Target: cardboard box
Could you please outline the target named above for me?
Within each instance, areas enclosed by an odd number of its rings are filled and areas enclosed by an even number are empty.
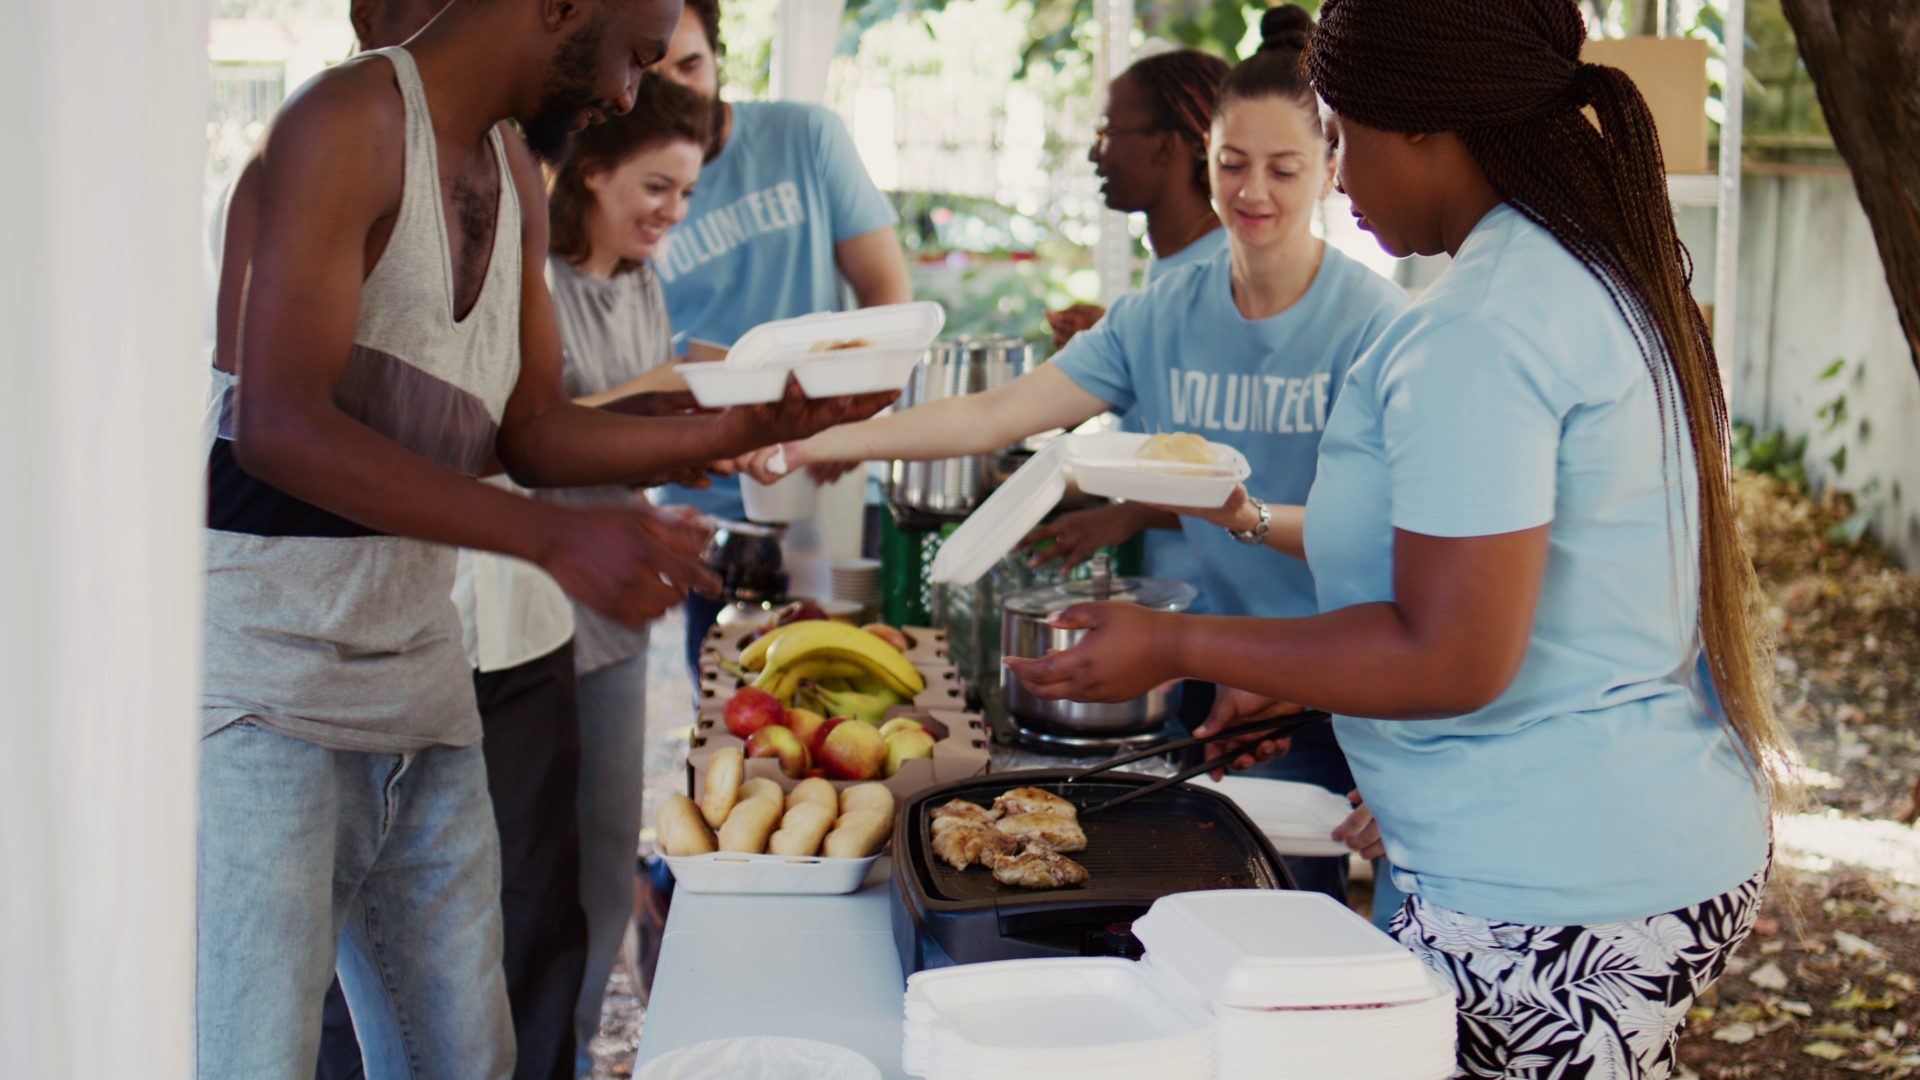
[[[984,718],[977,714],[933,708],[931,717],[947,728],[947,736],[936,742],[932,758],[908,760],[894,776],[877,781],[884,784],[899,801],[925,788],[982,774],[988,770],[990,737]],[[742,747],[742,741],[728,732],[718,711],[701,712],[692,739],[688,767],[688,795],[697,799],[703,792],[705,770],[714,752],[721,747]],[[779,783],[783,790],[791,791],[798,781],[785,775],[773,758],[752,758],[745,761],[745,780],[761,776]],[[857,781],[832,781],[837,791],[853,785]]]
[[[1639,87],[1653,114],[1668,174],[1693,174],[1710,172],[1708,126],[1705,106],[1708,99],[1707,42],[1698,39],[1638,37],[1587,41],[1583,49],[1584,61],[1624,70]]]

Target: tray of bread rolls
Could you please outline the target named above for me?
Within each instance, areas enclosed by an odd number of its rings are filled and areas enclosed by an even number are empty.
[[[656,820],[656,833],[678,888],[707,893],[827,895],[857,891],[892,835],[895,797],[882,783],[862,783],[841,789],[821,778],[802,780],[789,791],[769,778],[745,779],[743,759],[736,752],[717,754],[704,774],[698,801],[678,794],[669,799]]]

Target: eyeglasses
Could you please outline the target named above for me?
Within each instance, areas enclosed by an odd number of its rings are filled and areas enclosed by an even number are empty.
[[[1093,150],[1095,154],[1104,153],[1112,137],[1120,135],[1154,133],[1165,129],[1158,126],[1111,127],[1103,123],[1095,128]]]

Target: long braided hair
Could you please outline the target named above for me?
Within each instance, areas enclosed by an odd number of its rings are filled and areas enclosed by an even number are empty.
[[[1315,88],[1332,111],[1371,128],[1400,133],[1456,132],[1501,198],[1550,233],[1602,283],[1632,330],[1657,390],[1665,462],[1671,465],[1686,439],[1694,451],[1701,519],[1699,627],[1724,718],[1772,795],[1789,746],[1772,713],[1767,651],[1753,569],[1739,535],[1732,495],[1727,401],[1706,323],[1690,292],[1692,262],[1674,227],[1661,152],[1650,112],[1632,79],[1618,69],[1580,62],[1586,26],[1573,0],[1326,0],[1306,63]],[[1582,112],[1592,108],[1598,128]]]
[[[1121,77],[1133,80],[1147,93],[1156,127],[1173,132],[1187,149],[1192,160],[1192,185],[1203,198],[1210,194],[1206,155],[1207,138],[1221,86],[1228,74],[1228,65],[1221,58],[1193,49],[1181,49],[1155,55],[1132,64]]]

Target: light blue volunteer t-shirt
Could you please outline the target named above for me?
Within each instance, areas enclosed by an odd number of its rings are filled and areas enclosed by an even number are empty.
[[[1147,577],[1192,582],[1198,579],[1198,566],[1179,529],[1146,529],[1142,537],[1144,571]],[[1217,227],[1172,255],[1154,258],[1147,266],[1145,277],[1148,288],[1175,270],[1206,261],[1229,248],[1228,233],[1224,227]],[[1121,431],[1149,433],[1135,410],[1123,414],[1120,419]],[[1201,593],[1190,610],[1197,614],[1209,611],[1205,595]]]
[[[663,287],[674,332],[729,347],[760,323],[840,308],[841,279],[835,262],[835,244],[896,223],[894,208],[868,177],[844,123],[825,107],[789,102],[734,102],[732,128],[726,148],[702,168],[686,220],[669,232],[652,263]],[[725,477],[706,490],[663,489],[663,502],[690,505],[725,518],[742,515],[738,479]]]
[[[1273,504],[1302,504],[1313,481],[1317,448],[1328,412],[1350,367],[1408,302],[1400,288],[1329,246],[1307,293],[1286,312],[1254,322],[1243,317],[1233,302],[1229,251],[1170,274],[1144,291],[1121,297],[1093,328],[1076,336],[1051,362],[1083,388],[1134,417],[1150,432],[1188,431],[1241,450],[1251,465],[1249,493]],[[1296,616],[1317,611],[1307,564],[1267,549],[1238,543],[1217,526],[1183,516],[1183,532],[1197,567],[1196,582],[1216,615]]]
[[[1336,718],[1338,738],[1382,831],[1399,886],[1441,907],[1494,919],[1541,925],[1591,924],[1653,916],[1716,897],[1760,869],[1769,844],[1765,804],[1694,679],[1698,581],[1697,489],[1690,450],[1663,443],[1656,388],[1626,323],[1601,283],[1544,230],[1504,205],[1481,220],[1448,269],[1354,369],[1327,428],[1306,517],[1306,548],[1323,611],[1393,598],[1393,529],[1446,538],[1494,535],[1551,524],[1550,551],[1527,652],[1515,681],[1492,705],[1469,715],[1431,722]]]

